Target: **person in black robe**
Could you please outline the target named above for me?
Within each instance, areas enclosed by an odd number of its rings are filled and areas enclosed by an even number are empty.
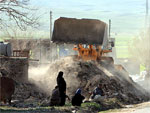
[[[66,97],[66,82],[63,77],[63,73],[64,72],[60,71],[57,77],[57,84],[59,89],[61,101],[60,102],[60,106],[61,106],[65,105]]]

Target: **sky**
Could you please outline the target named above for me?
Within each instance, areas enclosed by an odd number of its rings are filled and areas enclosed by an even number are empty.
[[[108,23],[109,21],[110,18],[112,23],[111,26],[112,26],[111,33],[115,35],[121,34],[124,35],[134,35],[138,34],[141,30],[143,30],[145,23],[145,14],[146,10],[145,6],[146,0],[30,0],[30,4],[34,6],[35,7],[39,8],[38,12],[43,15],[41,19],[42,27],[40,28],[46,31],[49,30],[49,12],[52,11],[53,18],[53,22],[60,17],[64,17],[83,18],[98,19]]]

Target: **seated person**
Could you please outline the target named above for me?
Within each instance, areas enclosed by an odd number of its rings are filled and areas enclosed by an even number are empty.
[[[81,106],[82,102],[85,98],[82,94],[81,96],[81,89],[77,89],[76,93],[75,94],[72,99],[72,105],[75,106]]]
[[[53,88],[51,99],[50,102],[50,106],[59,106],[60,104],[60,100],[61,102],[60,98],[60,94],[58,86],[56,86],[54,90]]]
[[[100,83],[94,90],[92,94],[91,99],[95,99],[99,97],[104,96],[104,93],[102,89],[102,85]]]

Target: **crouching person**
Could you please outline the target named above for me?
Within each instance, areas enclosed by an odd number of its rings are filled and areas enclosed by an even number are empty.
[[[77,89],[76,93],[75,94],[72,99],[72,102],[71,102],[73,106],[81,106],[82,103],[85,98],[82,94],[81,96],[81,89]]]
[[[105,98],[104,93],[102,89],[102,84],[99,84],[94,90],[90,98],[90,101],[101,101]]]
[[[53,88],[51,99],[50,102],[50,106],[59,106],[61,101],[60,94],[58,86],[56,86],[54,90]]]

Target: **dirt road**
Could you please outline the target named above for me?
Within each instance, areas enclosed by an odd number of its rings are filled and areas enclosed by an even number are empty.
[[[135,105],[129,106],[125,106],[128,107],[120,110],[117,109],[117,110],[108,111],[108,113],[150,113],[150,102],[147,102],[143,103]]]

